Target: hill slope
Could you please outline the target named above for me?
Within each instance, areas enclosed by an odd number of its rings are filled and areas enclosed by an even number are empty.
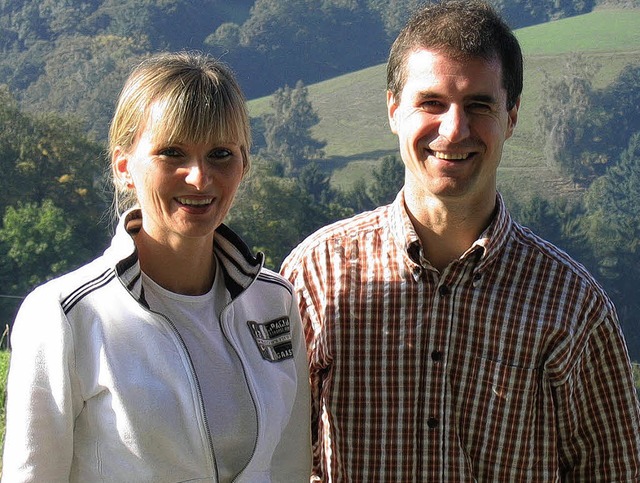
[[[521,42],[525,56],[525,86],[516,134],[507,143],[499,175],[500,188],[525,196],[537,193],[548,197],[573,191],[570,183],[562,177],[553,166],[548,166],[542,154],[542,140],[537,131],[536,113],[542,96],[541,82],[545,75],[559,75],[567,58],[577,52],[583,53],[586,58],[602,65],[597,81],[598,87],[607,86],[626,64],[640,64],[640,9],[610,10],[596,11],[588,14],[521,29],[515,32]],[[385,101],[385,63],[308,86],[309,97],[321,120],[313,131],[316,138],[326,141],[327,168],[333,171],[333,181],[336,186],[345,187],[360,177],[368,177],[372,167],[382,155],[397,154],[397,141],[388,129]],[[251,101],[249,105],[252,116],[257,116],[269,110],[269,96]]]

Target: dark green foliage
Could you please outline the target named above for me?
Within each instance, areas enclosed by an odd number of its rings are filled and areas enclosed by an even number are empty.
[[[243,24],[234,26],[225,24],[206,40],[209,48],[217,55],[225,55],[225,59],[244,73],[241,79],[245,88],[250,95],[270,92],[297,79],[303,79],[306,84],[336,76],[340,74],[383,62],[387,54],[389,39],[379,12],[374,11],[362,2],[339,0],[256,0],[250,16]]]
[[[597,0],[494,0],[490,2],[500,10],[508,21],[510,25],[517,27],[531,25],[590,12],[596,6]]]
[[[617,308],[633,360],[640,360],[640,333],[637,328],[640,299],[638,291],[640,284],[640,132],[633,134],[618,158],[612,161],[605,174],[596,178],[585,193],[583,202],[554,201],[538,198],[520,201],[514,193],[505,192],[505,198],[514,218],[530,228],[537,234],[557,245],[586,266],[603,285],[612,298]]]
[[[322,226],[328,223],[352,214],[351,210],[346,209],[336,203],[326,200],[323,193],[316,192],[315,196],[307,190],[300,178],[285,177],[274,175],[269,162],[258,157],[250,174],[242,183],[235,204],[232,208],[226,223],[239,233],[252,249],[266,252],[268,267],[277,270],[284,258],[303,238]]]
[[[585,204],[589,213],[589,231],[597,257],[600,272],[608,279],[619,278],[626,284],[630,284],[635,287],[640,286],[640,265],[637,261],[640,250],[640,131],[631,137],[626,150],[621,154],[619,162],[608,169],[605,175],[593,182],[585,197]],[[634,302],[640,307],[640,299],[636,299]]]
[[[583,221],[585,214],[585,208],[581,203],[560,199],[550,200],[535,196],[528,200],[522,201],[507,191],[504,196],[512,216],[520,223],[529,228],[539,236],[561,248],[577,260],[586,265],[592,265],[593,256]]]
[[[106,107],[105,97],[113,93],[112,85],[122,81],[125,73],[122,69],[142,55],[160,50],[203,49],[223,59],[236,70],[241,84],[249,98],[260,97],[299,79],[309,84],[386,61],[391,41],[412,10],[422,2],[418,0],[219,0],[37,0],[12,1],[0,1],[0,84],[7,84],[26,110],[35,99],[39,110],[74,113],[102,140],[105,128],[100,129]],[[591,0],[495,3],[513,15],[513,27],[589,11],[593,5]],[[78,98],[85,99],[86,106],[76,110],[76,101],[65,94],[75,88]],[[111,79],[100,79],[114,67]],[[93,38],[100,38],[101,49],[97,50]],[[51,102],[47,102],[48,96],[57,92]],[[99,119],[91,115],[96,111]]]
[[[595,179],[604,174],[616,161],[631,135],[640,129],[640,65],[628,65],[615,81],[604,89],[594,89],[593,80],[599,66],[586,62],[583,56],[576,54],[565,64],[565,72],[558,81],[548,77],[544,92],[549,93],[540,106],[539,121],[542,133],[546,140],[547,161],[558,165],[563,173],[569,176],[577,183],[587,186]]]
[[[392,202],[395,198],[398,192],[404,183],[405,171],[403,162],[396,156],[385,156],[382,160],[379,168],[373,171],[373,182],[369,188],[370,197],[373,203],[377,206],[385,205]]]
[[[578,54],[567,59],[563,75],[551,77],[547,75],[543,91],[547,94],[540,104],[539,121],[542,133],[546,141],[545,147],[547,162],[559,165],[563,173],[578,183],[588,184],[597,174],[598,158],[587,159],[594,140],[589,137],[593,130],[590,124],[594,121],[593,114],[593,79],[600,67],[586,62],[583,56]]]
[[[15,309],[15,297],[22,296],[35,285],[87,261],[105,247],[108,228],[103,219],[108,205],[102,175],[104,170],[101,148],[87,139],[76,124],[51,115],[36,118],[22,113],[6,90],[0,89],[0,167],[4,175],[0,178],[0,252],[4,254],[0,262],[0,287],[3,296],[0,315],[5,320],[10,319]]]
[[[357,179],[348,191],[340,195],[341,203],[357,213],[370,210],[390,203],[394,200],[404,183],[405,168],[401,160],[394,156],[385,156],[381,161],[379,166],[372,171],[372,182],[368,185],[364,179]]]
[[[605,175],[593,182],[584,199],[588,214],[586,221],[590,244],[596,255],[594,269],[614,299],[619,312],[632,353],[637,361],[640,355],[640,333],[637,326],[638,316],[640,312],[640,298],[637,291],[640,286],[640,130],[630,138],[626,149],[621,153],[618,163],[608,169]]]

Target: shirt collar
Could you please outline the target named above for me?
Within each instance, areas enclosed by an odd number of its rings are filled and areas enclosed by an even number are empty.
[[[479,270],[490,263],[502,250],[508,240],[512,224],[512,219],[504,203],[502,196],[498,193],[496,197],[496,205],[491,223],[489,225],[472,246],[482,247],[483,251],[478,268]]]
[[[512,220],[505,206],[502,196],[498,193],[496,197],[496,205],[492,220],[489,225],[461,258],[465,258],[475,252],[478,262],[477,270],[488,264],[507,242]],[[412,265],[422,265],[423,253],[421,243],[407,212],[403,189],[398,194],[391,206],[389,225],[392,237],[399,249],[406,253],[408,259]]]
[[[412,223],[406,210],[404,194],[404,188],[398,194],[391,205],[389,224],[391,235],[399,250],[407,254],[409,259],[412,264],[421,265],[421,258],[422,250],[420,241]]]

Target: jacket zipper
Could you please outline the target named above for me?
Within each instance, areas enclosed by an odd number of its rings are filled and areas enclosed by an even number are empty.
[[[197,375],[195,371],[192,359],[184,340],[177,329],[175,325],[169,318],[162,314],[149,309],[148,310],[152,313],[161,317],[168,323],[172,331],[179,341],[182,348],[187,356],[189,363],[189,369],[196,385],[196,390],[198,397],[198,402],[203,418],[204,427],[209,447],[210,457],[215,473],[215,480],[218,481],[218,469],[212,437],[209,425],[200,383]]]
[[[226,314],[230,308],[233,302],[232,300],[221,312],[219,318],[220,327],[223,335],[237,356],[242,368],[244,377],[252,402],[256,416],[256,430],[252,453],[249,459],[245,465],[236,476],[232,479],[232,483],[238,481],[238,479],[242,474],[253,459],[256,453],[260,427],[260,418],[258,405],[254,393],[246,368],[246,364],[243,360],[232,339],[227,332],[223,320],[226,320]],[[242,293],[255,281],[255,277],[250,284],[244,289]],[[236,299],[238,298],[241,294]]]

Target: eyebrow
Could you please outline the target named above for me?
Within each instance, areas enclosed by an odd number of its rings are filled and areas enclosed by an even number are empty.
[[[498,103],[498,100],[494,96],[487,94],[473,94],[465,97],[465,101],[473,101],[485,103],[494,105]],[[431,99],[446,99],[448,97],[433,91],[423,91],[418,94],[417,99],[420,101]]]

